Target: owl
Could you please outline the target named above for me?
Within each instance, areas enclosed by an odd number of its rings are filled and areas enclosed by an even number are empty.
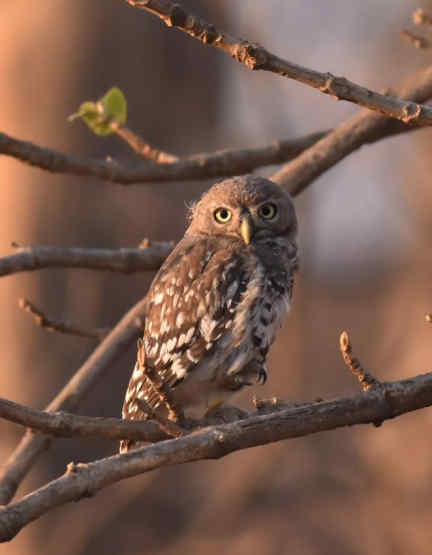
[[[156,414],[174,420],[180,416],[201,417],[230,398],[235,392],[255,383],[263,383],[267,380],[266,358],[277,331],[290,308],[294,273],[297,268],[297,221],[294,206],[289,194],[278,185],[266,179],[249,175],[228,179],[213,185],[191,209],[189,226],[184,236],[162,266],[152,282],[147,297],[147,309],[144,334],[138,345],[138,358],[127,389],[122,414],[124,419],[144,419]],[[119,452],[126,452],[134,443],[122,440]]]

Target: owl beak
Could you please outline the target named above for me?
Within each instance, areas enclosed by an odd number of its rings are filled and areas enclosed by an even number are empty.
[[[244,215],[242,218],[240,228],[241,237],[242,237],[245,244],[248,245],[250,244],[253,233],[253,225],[250,219],[249,215]]]

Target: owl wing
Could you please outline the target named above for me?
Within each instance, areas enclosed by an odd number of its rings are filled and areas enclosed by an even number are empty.
[[[146,321],[139,359],[131,378],[123,407],[123,417],[131,419],[145,418],[145,414],[140,399],[153,410],[160,405],[160,396],[155,393],[154,388],[169,390],[181,383],[205,356],[209,354],[214,345],[231,326],[235,315],[235,309],[247,287],[249,271],[244,257],[235,248],[235,240],[221,237],[186,237],[177,246],[160,269],[149,290]]]

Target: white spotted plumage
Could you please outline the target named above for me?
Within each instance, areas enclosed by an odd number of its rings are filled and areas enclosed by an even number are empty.
[[[297,266],[296,219],[291,199],[279,186],[262,178],[247,176],[227,180],[213,186],[194,207],[189,228],[183,238],[162,266],[151,285],[147,299],[147,312],[143,340],[139,346],[138,360],[130,380],[123,407],[123,418],[139,419],[156,410],[166,417],[174,407],[184,413],[198,408],[201,415],[243,387],[266,378],[265,358],[285,315],[289,311],[294,272]],[[267,203],[278,210],[278,219],[269,223],[260,216],[260,208]],[[229,211],[230,217],[225,225],[217,221],[216,212],[221,207]],[[121,443],[121,451],[126,451],[132,444],[126,441]],[[248,234],[244,235],[244,226],[249,226]]]

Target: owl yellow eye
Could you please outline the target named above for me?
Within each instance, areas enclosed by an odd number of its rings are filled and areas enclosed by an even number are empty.
[[[277,208],[275,204],[271,203],[268,203],[261,205],[258,210],[258,214],[262,219],[267,220],[271,220],[275,218],[277,214]]]
[[[226,208],[222,207],[220,207],[214,212],[214,216],[216,221],[223,224],[226,223],[231,220],[232,214],[230,210]]]

